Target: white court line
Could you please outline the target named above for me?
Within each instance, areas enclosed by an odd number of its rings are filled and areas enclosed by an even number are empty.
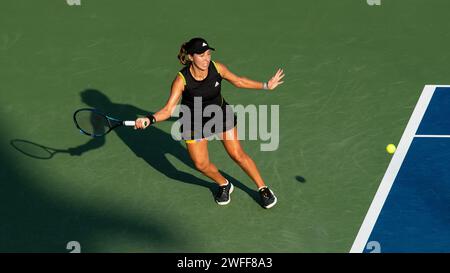
[[[450,135],[415,135],[415,137],[424,138],[450,138]]]
[[[448,86],[426,85],[423,90],[418,102],[403,134],[397,148],[378,189],[363,222],[351,248],[350,253],[359,253],[363,252],[365,246],[388,195],[391,188],[408,150],[411,144],[426,110],[433,95],[436,87],[450,87]]]

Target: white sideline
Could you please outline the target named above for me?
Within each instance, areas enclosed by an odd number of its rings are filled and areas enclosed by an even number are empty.
[[[450,137],[448,136],[416,135],[417,130],[424,115],[436,88],[439,87],[450,87],[447,85],[426,85],[423,90],[418,102],[403,134],[397,148],[377,191],[353,244],[350,250],[350,253],[360,253],[364,251],[364,249],[378,217],[385,202],[395,179],[414,137]]]

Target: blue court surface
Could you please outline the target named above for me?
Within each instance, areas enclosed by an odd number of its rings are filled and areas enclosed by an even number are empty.
[[[450,86],[440,86],[426,85],[405,130],[403,135],[356,238],[350,252],[450,252]]]

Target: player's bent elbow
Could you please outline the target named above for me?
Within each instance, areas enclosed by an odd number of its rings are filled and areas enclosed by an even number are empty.
[[[243,80],[241,79],[239,79],[231,83],[236,87],[239,88],[245,88],[245,85]]]
[[[176,108],[175,105],[174,107],[170,107],[162,109],[158,118],[158,121],[163,121],[169,119],[172,115]]]
[[[175,111],[176,107],[177,106],[174,106],[170,107],[167,111],[168,118],[172,116]]]

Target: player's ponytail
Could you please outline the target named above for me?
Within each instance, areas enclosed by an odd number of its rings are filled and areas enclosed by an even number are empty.
[[[177,57],[182,65],[186,65],[190,64],[191,61],[189,59],[186,47],[187,46],[187,42],[186,42],[181,45],[180,51]]]

